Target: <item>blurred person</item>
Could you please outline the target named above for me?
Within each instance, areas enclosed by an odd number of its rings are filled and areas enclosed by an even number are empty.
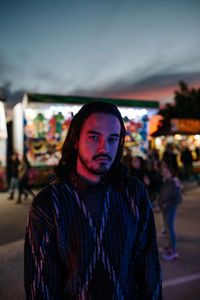
[[[162,160],[171,168],[172,168],[174,173],[177,175],[178,173],[178,168],[177,155],[178,155],[174,149],[174,145],[172,144],[167,144],[166,147],[165,151],[164,151]]]
[[[135,177],[142,181],[148,188],[150,184],[150,182],[149,175],[147,171],[147,170],[144,165],[144,161],[142,157],[138,156],[136,156],[132,158],[131,169],[130,167],[129,173],[130,175]]]
[[[192,173],[192,163],[193,161],[192,154],[188,147],[185,147],[181,154],[181,161],[183,164],[183,176],[184,180],[188,181],[189,180],[190,180]]]
[[[24,154],[22,160],[19,165],[18,170],[18,198],[16,202],[16,204],[20,204],[21,202],[21,198],[23,193],[25,196],[26,201],[29,193],[30,194],[34,197],[35,196],[32,190],[31,189],[30,185],[28,183],[28,173],[30,168],[30,164],[27,158],[26,154]]]
[[[129,147],[125,147],[123,153],[123,155],[121,161],[123,165],[124,165],[129,169],[130,169],[132,160],[132,152],[130,148]]]
[[[175,228],[174,224],[178,206],[182,201],[182,197],[181,192],[183,186],[178,177],[174,177],[172,169],[166,166],[162,168],[163,182],[160,192],[161,203],[163,210],[164,221],[167,227],[168,233],[169,234],[168,245],[167,247],[163,249],[163,259],[168,260],[173,260],[179,258],[179,254],[176,250],[176,237]]]
[[[10,168],[10,174],[11,178],[10,183],[10,189],[11,189],[9,198],[7,199],[10,200],[14,199],[14,194],[16,189],[18,189],[18,169],[20,162],[18,158],[18,154],[17,153],[13,153],[11,157]]]
[[[195,149],[195,151],[196,159],[194,160],[199,161],[200,159],[200,149],[196,144]]]
[[[160,211],[159,199],[160,191],[161,186],[163,182],[163,177],[162,175],[160,162],[156,159],[151,163],[153,163],[152,168],[150,174],[150,193],[152,205],[156,208],[156,211]]]
[[[122,117],[116,106],[108,102],[93,101],[83,106],[71,121],[68,133],[62,148],[62,157],[56,169],[57,179],[41,191],[34,200],[30,211],[25,240],[25,287],[27,299],[86,299],[90,300],[115,299],[162,299],[161,276],[153,214],[145,186],[135,178],[129,176],[120,162],[125,136],[125,130]]]
[[[152,149],[150,150],[149,150],[147,154],[147,160],[149,165],[150,163],[150,168],[154,167],[153,166],[154,161],[159,161],[159,151],[156,149]]]

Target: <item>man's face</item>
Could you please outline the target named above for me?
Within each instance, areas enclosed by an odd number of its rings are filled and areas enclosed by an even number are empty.
[[[162,168],[162,173],[164,180],[170,179],[172,176],[172,175],[169,169],[165,167]]]
[[[140,159],[137,157],[133,157],[132,162],[133,169],[134,168],[139,169],[141,164],[140,163]]]
[[[103,174],[105,174],[110,168],[116,156],[118,148],[120,138],[121,126],[120,122],[117,117],[111,114],[101,113],[93,113],[86,119],[81,130],[79,139],[75,147],[78,151],[77,165],[76,169],[78,174],[82,175],[82,176],[91,181],[98,182]]]
[[[11,157],[14,162],[17,158],[16,154],[13,154]]]

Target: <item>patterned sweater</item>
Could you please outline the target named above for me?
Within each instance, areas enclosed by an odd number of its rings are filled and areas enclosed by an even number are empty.
[[[62,299],[87,300],[130,300],[162,300],[161,274],[156,239],[156,234],[153,214],[146,189],[143,184],[134,177],[129,177],[129,182],[121,192],[110,185],[106,185],[99,227],[97,226],[83,198],[78,191],[67,184],[55,183],[51,184],[41,191],[34,200],[30,212],[26,231],[25,246],[25,283],[26,299],[47,299],[58,300]]]

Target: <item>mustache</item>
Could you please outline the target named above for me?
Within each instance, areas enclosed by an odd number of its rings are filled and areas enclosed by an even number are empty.
[[[93,156],[93,158],[94,160],[98,158],[108,158],[106,159],[111,160],[111,157],[107,154],[101,154]]]

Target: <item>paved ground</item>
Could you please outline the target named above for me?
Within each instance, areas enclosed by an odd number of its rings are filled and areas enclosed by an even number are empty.
[[[31,204],[31,199],[29,199],[25,202],[19,205],[15,205],[14,200],[7,200],[8,196],[8,193],[0,193],[0,299],[3,300],[21,300],[25,299],[23,284],[23,253],[24,239],[25,229],[29,208]]]
[[[200,222],[200,187],[195,184],[188,186],[184,193],[184,200],[179,209],[176,221],[176,230],[178,238],[177,245],[177,249],[180,253],[180,259],[171,262],[161,261],[163,277],[163,288],[164,300],[200,300],[200,232],[199,228]],[[12,201],[7,201],[8,193],[0,193],[0,300],[24,300],[25,296],[23,286],[23,257],[24,235],[29,208],[31,204],[31,199],[24,201],[21,205],[17,205]],[[168,240],[159,238],[159,233],[161,229],[161,214],[155,212],[155,218],[158,236],[158,245],[162,246],[166,244]]]

